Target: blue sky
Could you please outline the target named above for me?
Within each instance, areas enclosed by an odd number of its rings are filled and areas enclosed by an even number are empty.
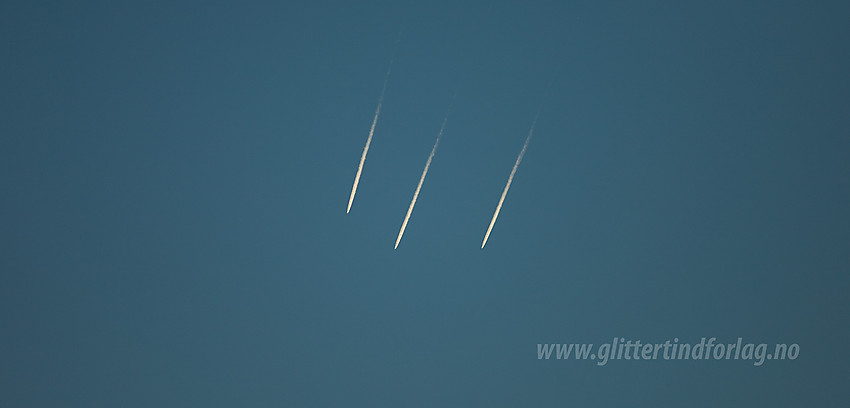
[[[850,208],[848,8],[843,2],[326,2],[252,3],[10,2],[0,8],[0,109],[0,231],[0,406],[519,406],[617,406],[826,405],[847,402],[846,375]],[[798,343],[800,358],[755,366],[741,361],[614,361],[603,367],[584,361],[539,361],[537,343],[604,343],[616,336],[661,343],[675,337],[692,343],[713,335],[723,342]],[[538,106],[542,108],[535,133],[485,249],[480,242]],[[453,94],[458,96],[401,244],[393,251],[396,235]],[[351,213],[344,210],[390,60],[394,60],[380,116]]]

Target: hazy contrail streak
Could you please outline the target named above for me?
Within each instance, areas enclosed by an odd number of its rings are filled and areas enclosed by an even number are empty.
[[[422,173],[406,215],[397,238],[394,249],[396,250],[405,230],[415,204],[434,155],[446,125],[448,117],[448,112],[442,124],[434,145],[433,146]]]
[[[392,59],[390,62],[390,67],[387,72],[384,80],[377,107],[364,149],[363,150],[356,174],[349,200],[346,213],[349,213],[351,207],[354,199],[361,174],[367,154],[381,109],[387,83],[392,67]]]
[[[503,202],[510,187],[517,169],[527,149],[527,147],[531,138],[539,115],[539,111],[535,116],[528,135],[512,169],[492,219],[486,232],[481,248],[483,249],[488,239],[495,222],[500,212]]]

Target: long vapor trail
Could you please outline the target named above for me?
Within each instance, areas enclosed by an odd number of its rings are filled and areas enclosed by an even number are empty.
[[[528,135],[512,169],[495,211],[492,219],[487,230],[481,246],[482,250],[486,244],[495,222],[499,214],[504,201],[518,167],[526,151],[539,115],[539,110],[534,118]]]
[[[364,164],[371,142],[378,118],[379,117],[386,88],[392,67],[392,59],[390,62],[390,67],[385,76],[382,88],[373,120],[361,157],[348,203],[346,214],[349,213],[355,196]]]
[[[394,248],[396,250],[405,230],[422,186],[430,166],[441,137],[445,129],[449,114],[448,111],[443,121],[440,130],[427,160],[414,194],[399,232]]]

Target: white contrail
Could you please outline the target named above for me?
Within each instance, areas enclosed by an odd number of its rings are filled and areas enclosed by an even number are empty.
[[[444,131],[448,117],[448,112],[441,126],[440,130],[427,160],[424,168],[405,217],[403,222],[395,244],[394,249],[397,249],[399,243],[402,237],[407,225],[425,178],[428,171],[441,137]]]
[[[392,59],[390,62],[390,67],[387,72],[384,80],[381,92],[376,110],[366,143],[361,156],[349,200],[346,213],[349,213],[351,207],[355,196],[361,174],[376,125],[381,109],[387,83],[392,67]]]
[[[492,219],[487,230],[483,241],[481,247],[483,249],[488,239],[495,222],[500,212],[503,202],[510,187],[517,169],[527,149],[527,147],[531,138],[539,115],[539,110],[534,119],[527,137],[521,151],[518,156],[510,174]]]

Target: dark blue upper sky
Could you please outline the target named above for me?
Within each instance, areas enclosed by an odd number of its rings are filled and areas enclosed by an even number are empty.
[[[488,406],[835,406],[847,402],[848,273],[850,269],[850,29],[847,2],[762,1],[634,2],[273,2],[238,5],[224,2],[29,2],[5,2],[0,13],[0,406]],[[797,343],[802,351],[795,361],[769,361],[759,368],[746,361],[613,361],[600,368],[590,361],[538,361],[537,343],[604,343],[616,336],[658,343],[677,337],[684,343],[717,336],[720,342]],[[394,240],[450,100],[457,91],[453,111],[401,244],[393,251]],[[485,250],[479,246],[517,154],[540,104],[542,114]],[[384,103],[351,213],[345,207],[388,65],[394,56]]]

